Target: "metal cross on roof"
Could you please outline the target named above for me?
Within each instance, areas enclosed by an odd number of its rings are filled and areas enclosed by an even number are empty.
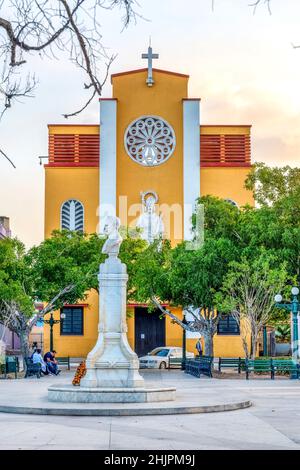
[[[153,86],[154,82],[153,76],[152,73],[152,60],[154,59],[158,59],[160,55],[152,52],[151,41],[150,44],[148,48],[148,53],[145,54],[144,52],[142,55],[142,59],[147,59],[148,61],[148,76],[146,82],[149,87]]]

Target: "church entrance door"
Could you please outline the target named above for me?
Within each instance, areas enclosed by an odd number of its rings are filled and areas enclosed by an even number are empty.
[[[138,356],[142,356],[147,354],[153,349],[161,346],[165,346],[165,318],[160,319],[161,312],[157,310],[149,313],[147,308],[137,307],[135,310],[135,351]]]

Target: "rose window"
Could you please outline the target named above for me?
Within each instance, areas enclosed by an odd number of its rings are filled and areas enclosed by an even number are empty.
[[[137,119],[130,124],[125,133],[125,147],[128,154],[134,161],[144,166],[156,166],[161,164],[168,160],[175,150],[176,142],[175,133],[172,127],[164,120],[159,117],[153,116],[145,116]]]

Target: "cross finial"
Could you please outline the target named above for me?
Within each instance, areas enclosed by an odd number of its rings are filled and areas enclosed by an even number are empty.
[[[152,73],[152,60],[154,59],[158,59],[160,55],[152,52],[151,41],[151,36],[149,42],[148,53],[146,54],[142,54],[142,59],[147,59],[148,61],[148,76],[146,82],[149,87],[153,86],[154,82],[153,76]]]

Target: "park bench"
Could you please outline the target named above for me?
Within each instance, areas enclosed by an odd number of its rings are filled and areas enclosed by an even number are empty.
[[[245,363],[246,377],[247,381],[249,378],[250,373],[270,373],[271,380],[272,379],[274,379],[274,370],[271,359],[253,360],[246,359]]]
[[[69,371],[70,369],[70,357],[57,357],[56,360],[57,360],[59,365],[67,365]]]
[[[5,360],[5,364],[1,364],[0,367],[0,374],[4,375],[5,379],[7,376],[7,374],[12,373],[16,374],[15,375],[15,378],[17,378],[17,374],[19,371],[19,361],[17,357],[13,356],[6,356]]]
[[[170,357],[169,360],[168,369],[175,368],[181,368],[182,364],[182,358],[180,357]]]
[[[242,370],[245,370],[245,359],[239,358],[225,358],[219,357],[218,367],[218,371],[221,372],[222,370],[222,368],[232,368],[237,369],[239,374],[240,374]]]
[[[25,357],[24,359],[26,366],[26,371],[25,378],[36,375],[37,379],[41,377],[41,365],[39,364],[34,364],[31,358],[29,357]]]
[[[246,367],[245,365],[246,373],[246,378],[248,381],[250,373],[269,373],[272,380],[275,378],[275,374],[279,372],[286,373],[286,372],[290,373],[291,378],[300,378],[300,365],[291,360],[269,359],[263,359],[261,360],[246,360]]]
[[[290,374],[291,378],[295,378],[299,379],[300,377],[300,365],[292,360],[291,360],[272,359],[272,363],[274,370],[274,375],[278,372],[286,373],[287,372]]]
[[[215,359],[211,356],[200,356],[193,359],[187,359],[186,361],[185,368],[185,372],[196,377],[200,378],[201,374],[203,375],[207,375],[208,377],[212,377],[212,371],[213,359]]]
[[[6,361],[5,379],[8,373],[13,373],[15,374],[15,378],[17,378],[17,374],[19,371],[19,362],[18,357],[14,356],[6,356]]]

